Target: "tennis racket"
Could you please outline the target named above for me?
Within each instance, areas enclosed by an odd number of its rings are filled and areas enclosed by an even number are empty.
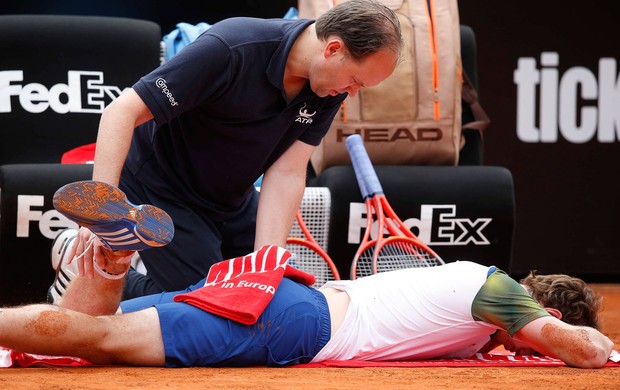
[[[354,134],[347,138],[346,145],[350,155],[357,180],[367,208],[367,228],[361,244],[356,253],[351,268],[351,279],[354,279],[376,273],[406,268],[427,267],[444,264],[443,260],[429,247],[417,238],[396,214],[388,202],[360,135]],[[373,213],[378,227],[375,239],[371,239],[371,232],[373,224]]]
[[[335,280],[341,280],[338,271],[334,263],[330,257],[318,244],[310,232],[303,219],[301,212],[298,210],[296,216],[297,223],[303,235],[303,238],[297,237],[288,237],[286,247],[293,255],[292,259],[289,262],[292,266],[315,276],[316,280],[314,286],[320,287],[328,281]]]

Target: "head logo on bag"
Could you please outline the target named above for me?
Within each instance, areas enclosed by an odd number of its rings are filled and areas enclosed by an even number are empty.
[[[385,128],[356,128],[351,132],[343,128],[336,128],[336,133],[335,135],[337,143],[344,143],[347,137],[353,134],[359,134],[362,138],[365,144],[372,143],[389,142],[406,141],[413,142],[426,141],[430,142],[435,141],[440,141],[443,137],[443,131],[439,128],[395,128]]]

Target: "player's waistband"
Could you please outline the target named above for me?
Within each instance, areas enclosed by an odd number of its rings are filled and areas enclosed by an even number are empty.
[[[330,339],[331,335],[331,320],[329,311],[329,307],[325,295],[318,290],[313,288],[310,288],[312,294],[316,302],[317,306],[320,316],[319,332],[316,345],[315,347],[314,356],[327,344]]]

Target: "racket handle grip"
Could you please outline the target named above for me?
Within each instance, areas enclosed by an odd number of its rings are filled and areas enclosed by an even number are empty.
[[[354,134],[346,138],[346,146],[351,158],[356,177],[362,193],[363,198],[366,199],[376,195],[383,195],[383,190],[363,142],[362,137],[358,134]]]

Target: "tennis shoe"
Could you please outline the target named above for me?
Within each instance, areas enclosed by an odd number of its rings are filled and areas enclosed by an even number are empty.
[[[164,210],[152,205],[135,205],[129,202],[125,194],[118,188],[107,183],[89,180],[70,183],[57,190],[53,198],[53,204],[56,210],[71,220],[89,229],[98,237],[105,247],[114,251],[121,250],[133,250],[138,251],[154,247],[166,246],[172,239],[174,235],[174,226],[171,218]]]
[[[65,229],[59,233],[52,243],[51,258],[52,267],[56,272],[55,280],[48,290],[47,299],[48,303],[54,304],[58,304],[61,298],[72,279],[78,274],[77,263],[75,262],[68,264],[69,259],[68,255],[78,233],[76,229]]]

